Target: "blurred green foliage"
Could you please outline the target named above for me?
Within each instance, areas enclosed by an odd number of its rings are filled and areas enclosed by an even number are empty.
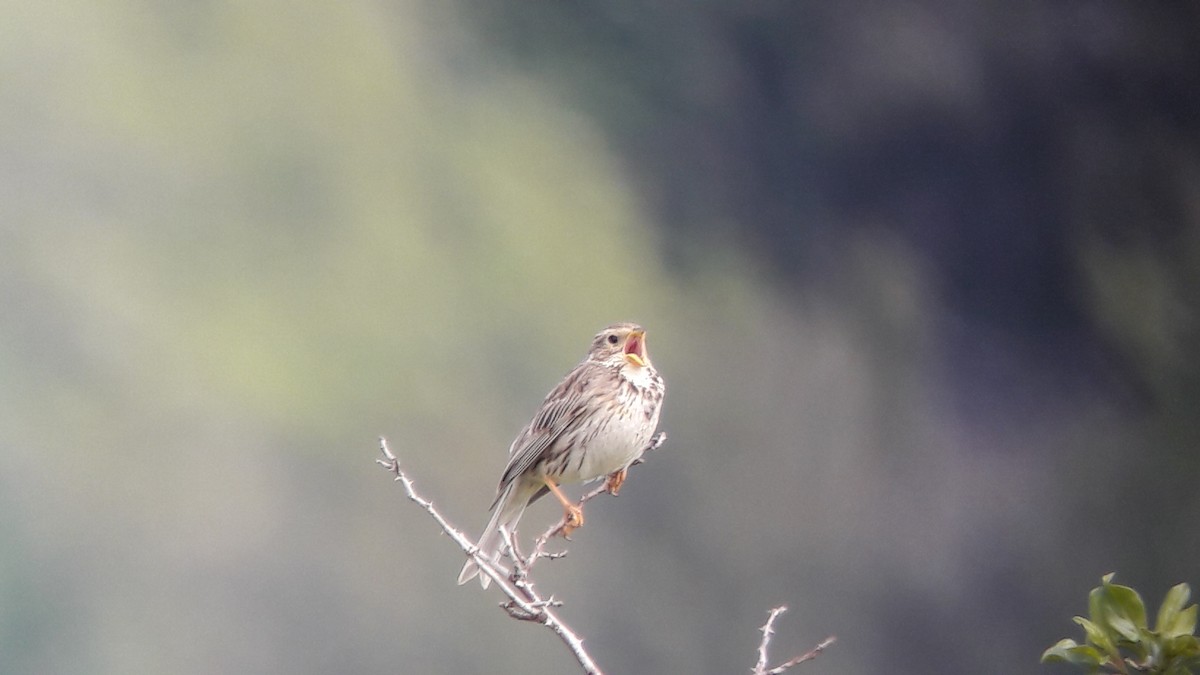
[[[474,590],[453,585],[461,561],[371,464],[384,434],[430,497],[467,531],[482,526],[511,436],[606,323],[639,320],[669,390],[662,424],[672,441],[597,511],[544,581],[609,672],[733,672],[746,667],[745,637],[771,605],[800,607],[774,643],[779,650],[836,632],[846,642],[827,661],[836,672],[1018,672],[1075,597],[1074,582],[1116,568],[1156,581],[1185,577],[1200,554],[1200,538],[1177,536],[1200,517],[1196,491],[1200,361],[1195,336],[1200,241],[1193,159],[1179,114],[1143,115],[1145,102],[1188,103],[1172,69],[1189,73],[1187,21],[1126,21],[1131,6],[982,5],[947,13],[926,5],[796,3],[678,6],[621,1],[568,5],[362,2],[3,2],[0,43],[0,671],[42,673],[562,672],[570,663],[536,631],[516,630]],[[1144,499],[1116,500],[1095,485],[1118,485]],[[530,526],[555,515],[534,505]],[[1091,81],[1110,99],[1073,89]]]
[[[1109,573],[1102,578],[1102,585],[1092,590],[1089,596],[1089,618],[1075,616],[1074,621],[1084,628],[1086,639],[1083,645],[1071,639],[1062,639],[1042,655],[1042,662],[1064,662],[1081,666],[1091,673],[1104,672],[1129,674],[1135,672],[1157,675],[1189,675],[1200,666],[1200,639],[1196,638],[1197,605],[1185,606],[1190,596],[1190,587],[1184,582],[1169,589],[1160,607],[1153,630],[1148,627],[1146,609],[1140,595],[1132,588],[1111,583],[1115,574]]]

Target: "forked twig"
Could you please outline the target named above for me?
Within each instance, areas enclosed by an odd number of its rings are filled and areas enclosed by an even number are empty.
[[[760,629],[763,636],[758,648],[758,658],[751,675],[780,675],[794,666],[813,659],[836,641],[836,637],[831,635],[807,652],[791,659],[773,668],[768,669],[768,649],[771,638],[774,634],[774,624],[779,615],[787,611],[786,606],[780,606],[770,610],[767,622]]]
[[[500,589],[508,599],[502,606],[512,617],[545,625],[559,637],[569,648],[579,664],[588,675],[603,675],[601,671],[583,645],[582,639],[560,619],[552,609],[559,604],[552,598],[541,598],[527,579],[512,582],[492,565],[491,561],[480,555],[476,546],[460,531],[451,525],[448,521],[433,505],[431,501],[420,496],[416,491],[412,481],[401,469],[398,459],[391,451],[385,438],[380,437],[380,447],[384,457],[375,461],[395,476],[395,480],[402,484],[407,497],[426,511],[462,550],[476,562],[482,574],[486,574]]]
[[[535,540],[534,546],[529,555],[523,558],[517,555],[515,546],[510,547],[514,554],[514,558],[521,573],[527,575],[531,566],[538,560],[543,558],[552,559],[560,558],[566,555],[568,551],[546,552],[545,547],[549,541],[563,532],[568,523],[565,515],[558,522],[552,525]],[[644,450],[630,465],[631,467],[645,462],[648,454],[660,448],[666,442],[667,436],[666,431],[659,431],[652,437]],[[605,481],[582,496],[578,503],[579,507],[598,496],[609,492],[609,483]],[[569,539],[565,534],[564,538]]]
[[[401,483],[408,499],[422,508],[441,528],[479,567],[480,572],[494,582],[507,599],[500,605],[512,618],[544,625],[565,643],[586,675],[604,675],[584,646],[582,638],[561,620],[554,610],[563,604],[552,596],[544,598],[539,595],[529,577],[530,568],[540,559],[562,557],[567,552],[546,552],[545,547],[550,539],[562,532],[566,523],[565,518],[538,537],[530,554],[523,557],[516,548],[515,533],[504,532],[511,559],[515,562],[511,574],[499,568],[488,558],[482,555],[472,541],[445,518],[430,501],[417,493],[412,480],[401,468],[397,457],[392,453],[385,438],[380,437],[380,447],[383,457],[375,461],[395,476],[394,480]],[[761,629],[763,637],[758,650],[758,659],[752,675],[779,675],[797,664],[813,659],[837,639],[831,635],[811,650],[774,668],[768,669],[768,648],[776,619],[787,609],[781,606],[771,610],[767,622]],[[665,432],[658,432],[634,464],[643,463],[646,454],[661,447],[666,438]],[[580,505],[608,491],[610,483],[606,482],[581,497]]]

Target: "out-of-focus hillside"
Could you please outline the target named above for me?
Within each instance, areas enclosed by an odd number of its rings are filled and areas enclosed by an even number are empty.
[[[373,463],[377,435],[386,434],[426,493],[469,532],[482,527],[510,438],[605,323],[639,320],[668,387],[665,449],[633,474],[619,499],[595,502],[568,558],[543,568],[542,589],[555,594],[607,673],[740,672],[749,667],[766,609],[786,602],[777,653],[841,636],[819,665],[830,672],[1032,672],[1041,650],[1063,635],[1099,574],[1113,570],[1155,600],[1173,583],[1197,579],[1197,311],[1200,234],[1196,18],[1183,10],[1105,6],[951,8],[921,3],[696,7],[615,2],[575,7],[414,3],[146,3],[8,5],[0,43],[0,671],[49,673],[570,672],[571,659],[548,635],[511,624],[477,588],[454,585],[461,558]],[[533,525],[555,517],[552,506],[535,507]]]

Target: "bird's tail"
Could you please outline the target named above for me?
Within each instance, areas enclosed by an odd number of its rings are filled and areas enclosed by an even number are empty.
[[[510,485],[498,502],[489,521],[477,543],[477,548],[481,557],[493,563],[499,561],[501,549],[504,543],[504,532],[513,532],[528,503],[528,499],[520,499],[521,495],[517,493],[515,485]],[[483,588],[488,588],[492,579],[485,574],[481,574],[479,567],[474,558],[470,558],[464,565],[458,578],[458,584],[462,585],[478,575]]]

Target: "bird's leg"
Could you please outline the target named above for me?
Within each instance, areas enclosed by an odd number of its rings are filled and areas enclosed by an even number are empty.
[[[609,493],[614,496],[617,496],[622,485],[626,478],[627,470],[623,468],[608,475],[606,482],[606,488]]]
[[[563,536],[569,536],[574,530],[583,525],[584,521],[583,513],[581,508],[573,503],[568,498],[549,476],[543,476],[543,481],[547,487],[561,503],[564,508],[564,521],[562,529]]]

